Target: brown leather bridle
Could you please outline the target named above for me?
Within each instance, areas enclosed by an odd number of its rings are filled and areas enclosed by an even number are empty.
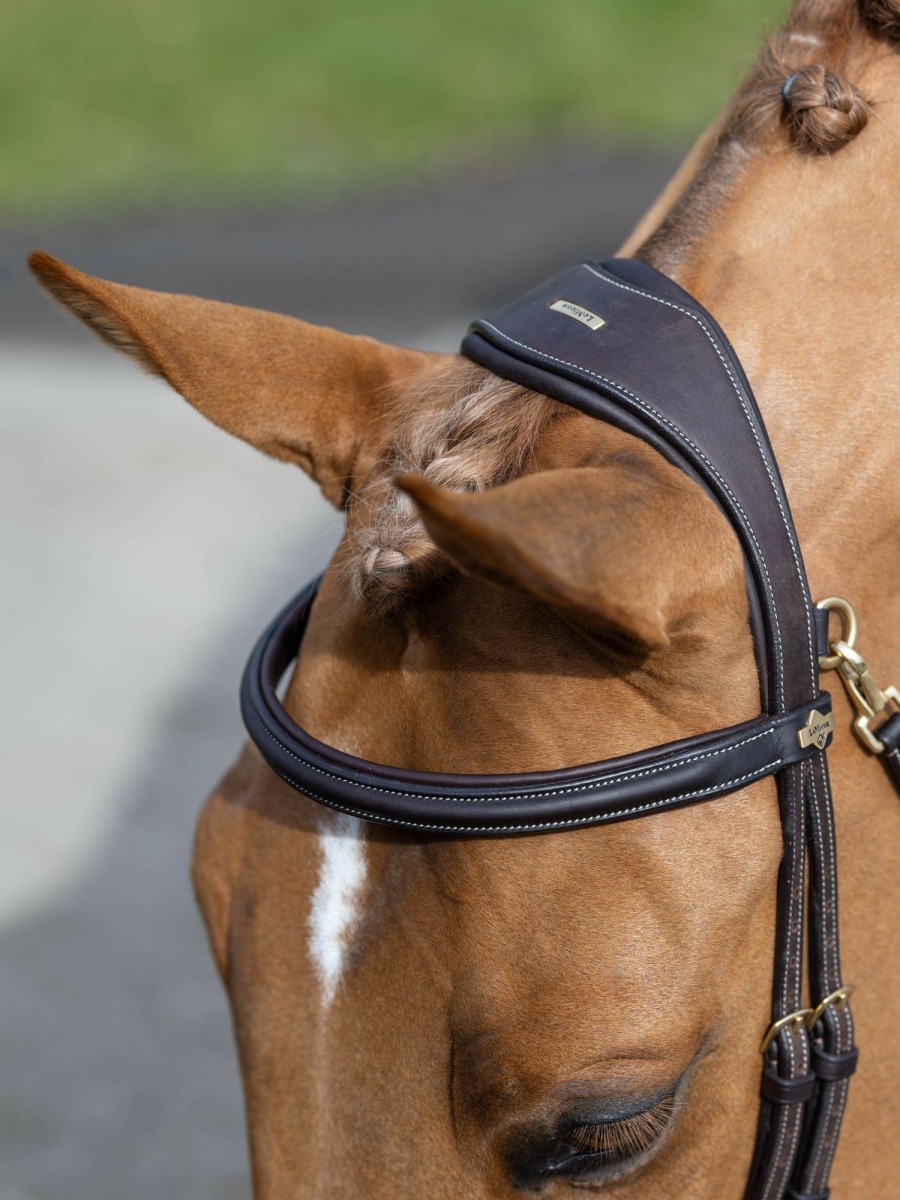
[[[762,419],[736,354],[709,312],[668,277],[633,259],[571,267],[505,308],[493,319],[475,322],[463,342],[462,354],[495,373],[622,428],[648,442],[706,489],[734,528],[743,549],[763,711],[756,720],[613,760],[558,771],[469,776],[409,771],[357,759],[317,741],[293,722],[278,700],[277,685],[299,648],[317,584],[307,586],[267,628],[248,662],[241,689],[242,713],[251,737],[271,767],[285,782],[318,802],[370,821],[436,834],[485,837],[537,833],[631,819],[724,795],[770,774],[777,779],[784,851],[778,879],[771,1025],[762,1040],[763,1072],[756,1146],[744,1200],[825,1200],[849,1082],[857,1061],[848,995],[840,975],[834,819],[825,753],[834,729],[830,697],[818,689],[819,666],[837,669],[858,712],[857,731],[867,748],[880,756],[900,792],[900,692],[878,688],[856,648],[855,613],[836,597],[813,606],[787,499]],[[803,940],[808,940],[810,1005],[804,1006]],[[828,615],[836,608],[843,622],[841,638],[829,639]]]

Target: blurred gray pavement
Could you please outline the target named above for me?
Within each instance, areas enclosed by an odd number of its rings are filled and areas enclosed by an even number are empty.
[[[0,811],[0,1200],[247,1200],[249,1193],[240,1093],[225,1004],[191,898],[187,871],[193,824],[200,801],[234,755],[242,737],[236,698],[240,669],[254,638],[276,608],[327,556],[340,531],[339,520],[308,481],[207,426],[168,390],[101,346],[41,295],[22,269],[23,253],[37,244],[93,273],[133,283],[259,305],[408,344],[453,349],[468,317],[574,260],[611,253],[670,173],[672,160],[567,149],[534,162],[307,212],[158,217],[91,226],[0,230],[0,539],[4,788]]]
[[[677,157],[564,146],[527,164],[500,164],[477,173],[435,178],[413,191],[380,193],[310,210],[155,215],[67,228],[28,225],[0,232],[0,307],[3,337],[46,336],[73,342],[83,338],[75,326],[48,319],[46,303],[24,282],[23,261],[29,249],[40,247],[94,274],[161,290],[178,291],[268,308],[385,339],[426,330],[435,324],[478,314],[572,262],[611,254],[673,170]]]

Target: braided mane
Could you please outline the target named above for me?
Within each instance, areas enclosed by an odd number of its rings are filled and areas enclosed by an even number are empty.
[[[636,255],[658,269],[672,272],[704,236],[744,170],[757,155],[790,151],[827,156],[838,152],[866,128],[877,101],[864,95],[853,79],[885,45],[900,47],[900,0],[796,0],[783,28],[773,34],[725,112],[718,138],[710,157],[662,223]]]

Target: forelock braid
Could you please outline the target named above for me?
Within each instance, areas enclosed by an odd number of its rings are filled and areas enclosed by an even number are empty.
[[[538,438],[559,407],[547,398],[459,359],[421,384],[410,386],[400,399],[403,414],[416,413],[412,420],[403,419],[395,440],[385,453],[377,476],[357,499],[374,518],[353,533],[351,568],[356,589],[370,604],[384,611],[414,590],[440,575],[448,564],[429,537],[410,498],[393,486],[396,476],[416,472],[435,485],[457,492],[484,490],[515,478],[528,466]]]

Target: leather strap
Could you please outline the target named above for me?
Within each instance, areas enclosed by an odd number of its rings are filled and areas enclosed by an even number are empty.
[[[896,713],[877,729],[877,737],[885,746],[884,752],[879,756],[884,765],[895,788],[900,795],[900,713]]]
[[[829,624],[830,612],[817,606],[813,610],[813,616],[817,648],[817,654],[819,658],[825,657],[831,653],[829,631]]]
[[[812,1031],[812,1065],[820,1083],[809,1117],[803,1150],[794,1177],[798,1193],[827,1193],[827,1184],[845,1106],[850,1072],[837,1073],[831,1068],[839,1060],[856,1062],[853,1021],[849,1007],[840,1003],[827,1005]],[[841,986],[839,957],[837,869],[833,811],[827,770],[814,763],[806,771],[806,795],[809,835],[808,842],[810,873],[810,993],[820,1000],[835,994]]]
[[[773,1105],[771,1099],[772,1075],[777,1076],[788,1089],[809,1075],[810,1051],[806,1026],[792,1023],[783,1029],[766,1055],[755,1155],[745,1196],[747,1200],[780,1200],[791,1178],[800,1149],[807,1104]],[[805,822],[801,771],[792,768],[778,777],[784,851],[778,879],[775,938],[775,964],[773,974],[773,1019],[778,1020],[798,1011],[802,1005],[805,877]]]
[[[799,710],[746,722],[730,728],[618,758],[557,771],[473,776],[403,770],[357,759],[317,740],[291,720],[277,696],[278,685],[299,648],[317,587],[315,580],[295,597],[262,635],[248,662],[240,690],[244,722],[266,761],[291,787],[328,806],[374,822],[458,836],[503,836],[579,827],[634,818],[727,794],[789,765],[823,757],[817,745],[801,747],[798,734],[806,725],[811,711],[829,714],[832,698],[823,692]]]

